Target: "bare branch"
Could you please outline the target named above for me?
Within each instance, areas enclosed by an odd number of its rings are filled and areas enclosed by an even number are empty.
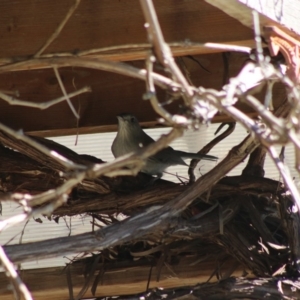
[[[86,169],[86,167],[82,165],[76,164],[62,156],[58,153],[47,148],[39,143],[35,141],[31,138],[27,136],[22,132],[15,131],[11,129],[3,124],[0,123],[0,130],[13,137],[17,139],[22,141],[31,146],[35,149],[49,157],[50,157],[61,165],[68,169],[77,169],[79,170]]]
[[[58,153],[47,148],[35,141],[31,138],[27,136],[22,132],[18,132],[11,129],[3,124],[0,123],[0,130],[12,136],[17,139],[22,141],[31,146],[35,149],[49,157],[50,157],[61,165],[68,169],[76,169],[81,170],[86,169],[86,167],[82,165],[76,164],[62,156]]]
[[[98,58],[102,59],[117,60],[119,61],[120,54],[117,54],[121,52],[124,57],[124,52],[128,52],[128,60],[139,59],[143,59],[147,56],[147,52],[152,49],[152,45],[148,43],[143,43],[139,44],[129,44],[106,47],[84,50],[81,51],[59,52],[45,54],[41,54],[38,58],[70,57],[85,57],[85,56]],[[220,51],[242,52],[250,54],[252,49],[249,47],[236,45],[232,44],[212,43],[200,43],[188,41],[184,41],[182,42],[176,42],[168,43],[169,47],[174,50],[176,56],[180,55],[188,50],[194,54],[202,53],[201,49],[214,49],[216,53]],[[0,58],[0,66],[8,64],[11,64],[15,62],[14,58]],[[28,56],[24,57],[19,57],[19,61],[24,61],[28,59]],[[202,51],[206,53],[210,51]]]
[[[52,58],[35,58],[24,61],[11,64],[0,67],[0,73],[11,71],[24,70],[29,70],[33,68],[43,68],[64,67],[68,67],[68,66],[89,68],[94,69],[117,73],[118,74],[128,76],[142,80],[146,80],[146,75],[147,71],[144,69],[138,69],[129,65],[122,63],[103,60],[79,57],[54,57]],[[180,85],[176,83],[172,80],[161,75],[153,72],[153,78],[156,85],[169,89],[173,91],[177,91],[180,89]]]
[[[3,230],[20,223],[26,220],[27,220],[28,216],[27,212],[22,214],[18,214],[20,215],[13,216],[5,220],[1,221],[0,222],[0,232],[3,231]]]
[[[192,89],[176,64],[172,55],[171,50],[167,43],[165,41],[160,27],[152,0],[139,0],[146,20],[145,28],[146,26],[148,33],[148,38],[150,42],[153,46],[156,54],[160,62],[166,69],[171,71],[171,73],[174,77],[176,82],[180,83],[183,89],[183,94],[186,105],[189,107],[192,105],[191,99],[194,93]]]
[[[232,51],[248,53],[250,54],[252,48],[241,46],[228,44],[216,43],[199,43],[188,41],[183,42],[176,42],[166,43],[171,48],[205,48],[214,49],[222,51]],[[142,44],[129,44],[116,46],[106,47],[96,49],[92,49],[80,51],[75,54],[78,56],[83,56],[100,53],[124,50],[141,49],[147,51],[151,50],[152,46],[153,45],[144,43]],[[63,56],[74,55],[73,53],[56,53],[54,54],[48,54],[42,55],[42,57]]]
[[[248,104],[259,113],[259,115],[266,124],[271,130],[275,131],[272,138],[274,143],[275,141],[276,135],[278,136],[278,140],[275,142],[285,144],[287,143],[288,131],[286,127],[286,125],[283,119],[278,118],[272,113],[254,97],[252,95],[248,95],[247,94],[246,99],[247,104]],[[271,143],[271,137],[270,139],[264,138],[266,139],[266,143]]]
[[[235,123],[233,122],[229,123],[222,123],[215,133],[216,135],[223,126],[228,125],[228,128],[221,134],[216,137],[210,142],[206,145],[199,151],[197,152],[200,154],[206,154],[217,144],[228,136],[234,131],[235,127]],[[195,169],[200,160],[198,159],[195,159],[191,160],[188,172],[189,178],[189,182],[191,183],[195,182],[196,177],[195,177],[194,173],[194,169]]]
[[[25,209],[25,212],[21,214],[14,216],[2,221],[0,221],[0,232],[9,228],[15,225],[23,222],[31,218],[32,217],[34,217],[42,215],[46,215],[50,216],[56,208],[57,208],[67,202],[68,197],[67,194],[57,195],[53,195],[53,194],[49,196],[49,199],[54,197],[55,196],[53,200],[49,203],[48,204],[41,207],[32,209],[27,206],[27,202],[26,201],[20,202],[24,205]]]
[[[146,65],[146,69],[147,71],[146,76],[146,80],[147,92],[145,96],[144,94],[144,99],[149,99],[152,105],[152,106],[157,113],[165,118],[169,124],[173,125],[175,123],[172,119],[172,115],[166,111],[163,107],[159,102],[157,98],[152,73],[153,75],[153,62],[155,61],[155,57],[151,54],[150,54],[147,60]]]
[[[19,276],[16,271],[13,265],[8,258],[2,246],[0,246],[0,260],[4,269],[12,284],[16,292],[17,292],[22,295],[25,300],[33,300],[33,299],[30,293],[25,284],[24,284]]]
[[[274,146],[269,146],[268,148],[268,152],[283,179],[286,186],[289,190],[291,193],[295,203],[298,209],[298,212],[300,212],[300,195],[298,190],[290,174],[289,170],[280,159],[278,154]]]
[[[62,81],[58,71],[57,67],[53,66],[55,67],[53,67],[55,75],[57,79],[63,94],[71,110],[76,118],[79,119],[79,116],[76,111],[74,107],[69,98]]]
[[[18,105],[26,107],[37,108],[42,110],[46,109],[63,101],[67,98],[64,96],[45,102],[41,103],[31,102],[23,100],[18,99],[12,96],[8,96],[8,95],[1,91],[0,92],[0,98],[4,100],[11,105]],[[90,92],[91,92],[91,88],[86,86],[74,92],[67,95],[69,99],[70,98],[75,97],[83,93]]]
[[[74,4],[70,8],[66,15],[62,21],[54,32],[49,38],[46,42],[41,48],[35,55],[35,57],[39,57],[52,42],[57,38],[64,27],[80,3],[80,0],[75,0]]]
[[[257,60],[260,65],[261,67],[264,61],[264,57],[263,53],[261,35],[260,28],[259,15],[257,11],[253,10],[252,13],[253,17],[253,21],[255,37],[256,46],[257,56]]]

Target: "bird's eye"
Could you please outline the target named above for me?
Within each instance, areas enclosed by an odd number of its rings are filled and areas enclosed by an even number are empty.
[[[130,120],[133,124],[135,122],[135,118],[133,117],[132,116]]]

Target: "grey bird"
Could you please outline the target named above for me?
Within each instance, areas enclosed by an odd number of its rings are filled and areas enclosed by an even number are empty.
[[[112,144],[111,149],[115,158],[138,150],[143,147],[155,142],[149,135],[144,132],[135,116],[131,114],[122,114],[117,116],[118,122],[118,132]],[[183,165],[188,166],[183,159],[203,159],[212,161],[216,161],[218,158],[214,156],[202,154],[189,153],[182,151],[175,150],[171,147],[167,147],[147,159],[147,160],[141,171],[150,175],[155,175],[159,178],[162,177],[163,171],[167,168],[174,165]]]

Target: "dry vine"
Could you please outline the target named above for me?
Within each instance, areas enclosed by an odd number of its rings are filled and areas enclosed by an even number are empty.
[[[69,98],[91,90],[87,87],[71,94],[67,94],[57,68],[68,66],[77,66],[97,69],[134,77],[145,81],[147,89],[145,98],[150,101],[154,109],[172,129],[167,135],[163,136],[155,143],[137,152],[120,158],[110,163],[96,162],[69,152],[45,141],[34,139],[0,124],[0,142],[18,153],[1,146],[0,151],[13,159],[22,161],[22,157],[26,155],[28,164],[22,168],[38,170],[46,176],[52,186],[49,190],[25,194],[20,192],[6,193],[1,196],[1,201],[16,201],[24,207],[24,213],[0,222],[0,231],[40,214],[60,216],[82,213],[82,204],[72,207],[72,191],[97,192],[99,197],[109,204],[114,197],[108,193],[119,185],[114,182],[116,176],[137,175],[145,159],[167,146],[187,128],[196,128],[201,122],[209,122],[218,111],[222,111],[251,132],[248,136],[228,153],[227,157],[212,170],[188,186],[175,186],[161,181],[152,187],[142,188],[150,195],[142,205],[143,209],[134,215],[125,199],[119,203],[130,217],[90,233],[32,243],[4,247],[0,257],[18,293],[29,299],[28,292],[21,281],[14,272],[10,260],[15,263],[82,252],[102,251],[147,237],[151,234],[164,235],[171,239],[183,239],[187,232],[190,237],[207,237],[207,233],[218,232],[214,237],[214,241],[229,251],[230,243],[234,244],[243,240],[233,234],[234,221],[238,212],[243,205],[242,213],[248,213],[252,222],[262,238],[261,247],[267,252],[288,245],[292,252],[285,251],[283,255],[291,255],[290,263],[294,278],[299,276],[299,232],[294,229],[299,227],[300,195],[288,171],[276,152],[274,146],[292,143],[295,149],[298,172],[300,162],[299,115],[300,111],[298,86],[287,76],[275,67],[263,55],[257,18],[254,13],[254,21],[257,46],[257,60],[247,64],[235,78],[231,78],[229,83],[220,91],[193,86],[188,82],[175,62],[170,47],[165,41],[151,0],[140,0],[146,23],[149,42],[154,52],[150,52],[144,69],[138,69],[122,63],[62,54],[42,55],[47,46],[55,39],[81,1],[76,1],[58,28],[34,57],[23,61],[5,64],[0,67],[0,73],[35,67],[44,67],[53,68],[64,96],[38,105],[18,100],[0,91],[0,97],[9,103],[33,107],[45,108],[65,100],[69,103],[74,115],[78,116]],[[256,149],[256,156],[262,159],[267,151],[276,165],[291,196],[281,187],[269,197],[257,194],[254,189],[247,189],[248,203],[238,203],[241,195],[237,191],[238,187],[232,190],[234,201],[221,203],[217,201],[219,193],[229,190],[230,185],[221,179]],[[283,83],[287,87],[288,99],[283,105],[272,112],[250,93],[250,89],[275,81]],[[257,276],[276,276],[288,260],[282,259],[279,264],[271,262],[269,269],[264,264],[269,257],[263,256],[262,263],[258,258],[258,253],[253,254],[256,259],[247,265],[247,242],[236,255],[237,260],[245,265]],[[162,87],[172,94],[181,96],[185,105],[185,112],[174,116],[162,106],[156,95],[155,85]],[[255,211],[257,209],[263,212],[273,197],[278,201],[270,206],[275,215],[276,204],[287,223],[279,230],[289,240],[275,238],[275,230],[271,231],[272,226],[279,225],[277,216],[268,228]],[[238,101],[243,101],[259,114],[261,120],[254,120],[234,106]],[[169,201],[165,203],[166,198],[151,200],[151,192],[157,188],[160,183],[164,188],[166,197]],[[189,219],[185,215],[196,201],[205,210]],[[155,60],[160,63],[169,77],[152,72]],[[104,204],[97,214],[113,214],[115,207]],[[255,207],[254,195],[264,199],[262,207]],[[148,180],[139,175],[132,184],[139,184]],[[81,55],[116,49],[89,50]],[[201,295],[202,286],[192,287],[193,292]],[[216,223],[209,223],[203,216],[210,216]],[[95,204],[92,204],[88,213],[95,213]],[[154,253],[163,247],[156,246],[149,251]],[[90,282],[88,282],[78,297],[82,297]],[[229,288],[231,292],[238,283],[234,281]],[[283,273],[288,276],[290,269],[284,267]],[[209,151],[213,145],[209,144],[203,151]],[[159,292],[152,291],[149,300],[154,294],[159,296]],[[273,287],[275,282],[271,279],[267,282]],[[281,281],[285,285],[291,284],[286,281]],[[278,181],[271,186],[279,186]],[[248,51],[237,47],[233,49]],[[220,209],[217,215],[215,207]],[[255,292],[260,293],[258,287]]]

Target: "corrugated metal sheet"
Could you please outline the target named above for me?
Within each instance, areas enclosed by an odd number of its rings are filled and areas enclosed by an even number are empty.
[[[41,216],[42,224],[37,223],[31,219],[26,226],[22,240],[23,243],[71,235],[87,232],[91,230],[90,217],[78,216],[70,218],[60,219],[59,225]],[[112,161],[113,157],[111,153],[110,146],[115,136],[115,133],[103,133],[101,134],[92,134],[79,136],[77,145],[75,145],[76,136],[70,136],[51,138],[53,140],[66,146],[80,154],[89,154],[107,161]],[[172,143],[172,147],[186,151],[195,152],[202,148],[208,142],[214,137],[214,133],[218,126],[216,123],[208,127],[202,126],[198,132],[187,131],[183,137]],[[213,149],[210,154],[218,156],[221,161],[233,146],[240,143],[247,133],[239,124],[236,129],[232,134]],[[21,224],[0,233],[0,242],[2,245],[7,243],[11,244],[18,243],[25,224]],[[22,268],[38,268],[64,265],[69,259],[61,258],[50,259],[22,264]],[[5,219],[20,212],[21,209],[10,203],[3,203],[3,211],[1,219]],[[279,176],[275,166],[268,157],[266,164],[266,176],[273,179],[278,180]],[[197,175],[204,174],[214,167],[216,163],[207,161],[202,161],[195,172]],[[293,148],[288,146],[285,153],[287,165],[293,170],[294,160]],[[183,166],[170,168],[168,172],[187,178],[187,168]],[[156,140],[161,134],[168,132],[167,128],[161,129],[151,129],[145,131]],[[243,162],[236,168],[229,175],[239,175],[247,162]],[[165,179],[171,180],[179,182],[175,175],[164,175]],[[298,175],[295,170],[291,173],[298,179]]]

